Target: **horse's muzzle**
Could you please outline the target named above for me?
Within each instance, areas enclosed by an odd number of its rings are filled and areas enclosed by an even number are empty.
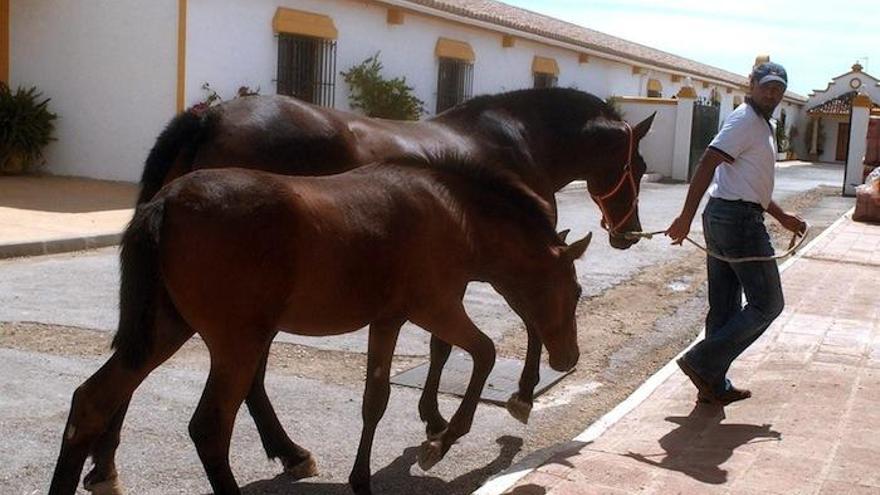
[[[631,237],[627,236],[623,233],[609,233],[609,241],[612,247],[623,250],[628,249],[639,241],[639,237]]]
[[[575,350],[571,352],[559,353],[552,353],[549,357],[549,363],[551,368],[559,372],[566,372],[572,369],[576,365],[579,360],[579,350]]]

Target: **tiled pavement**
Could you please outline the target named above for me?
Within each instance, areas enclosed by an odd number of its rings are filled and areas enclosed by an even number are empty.
[[[3,176],[0,180],[0,259],[4,258],[71,251],[117,244],[123,229],[132,216],[138,188],[136,184],[65,177]]]
[[[695,390],[685,376],[670,366],[664,370],[668,377],[646,399],[593,441],[571,443],[571,447],[526,476],[505,493],[520,495],[625,494],[880,494],[880,226],[855,223],[845,217],[815,242],[782,273],[787,308],[765,335],[735,362],[731,375],[735,382],[754,391],[751,399],[725,407],[695,405]]]

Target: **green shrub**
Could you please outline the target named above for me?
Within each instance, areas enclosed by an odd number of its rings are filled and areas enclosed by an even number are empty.
[[[361,63],[341,73],[346,83],[350,85],[352,89],[349,98],[351,107],[363,111],[367,116],[400,120],[418,120],[424,111],[424,102],[412,94],[413,88],[407,85],[405,78],[384,79],[381,74],[382,65],[379,61],[379,52]]]
[[[58,117],[47,109],[50,98],[42,99],[42,94],[34,87],[27,89],[20,87],[14,92],[4,83],[0,82],[0,172],[11,173],[21,173],[35,169],[42,159],[42,151],[54,138],[54,120]]]

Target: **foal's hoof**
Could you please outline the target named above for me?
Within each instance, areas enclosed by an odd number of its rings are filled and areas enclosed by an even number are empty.
[[[519,398],[518,392],[511,395],[506,404],[506,408],[510,414],[512,416],[523,424],[528,424],[529,417],[533,406],[531,402],[527,402]]]
[[[308,478],[316,476],[319,474],[314,458],[310,455],[307,458],[294,465],[288,465],[288,463],[284,461],[285,468],[285,472],[296,480]]]
[[[418,454],[418,463],[420,468],[424,471],[428,471],[438,463],[444,457],[443,445],[440,440],[434,439],[436,440],[428,440],[422,443],[421,447]]]
[[[83,483],[83,487],[94,495],[123,495],[124,493],[123,489],[118,477],[114,476],[105,480],[97,482],[93,482],[86,478]]]

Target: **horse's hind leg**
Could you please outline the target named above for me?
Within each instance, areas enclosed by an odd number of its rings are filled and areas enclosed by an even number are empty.
[[[455,441],[470,430],[480,395],[495,361],[495,348],[493,342],[474,325],[459,302],[447,311],[441,312],[434,312],[432,316],[425,320],[419,321],[415,319],[413,321],[450,344],[460,347],[470,354],[473,360],[473,369],[467,390],[456,412],[451,419],[446,430],[441,433],[437,439],[425,441],[419,454],[419,465],[424,470],[428,470],[440,461]]]
[[[260,363],[246,399],[246,403],[250,413],[257,427],[263,446],[269,458],[280,458],[286,471],[297,480],[318,475],[314,459],[309,451],[301,447],[292,441],[284,430],[266,393],[264,381],[268,356],[266,351]]]
[[[123,493],[118,479],[118,475],[115,464],[115,453],[120,442],[120,433],[130,401],[130,397],[120,406],[114,414],[107,429],[95,442],[91,450],[94,466],[83,479],[83,487],[95,495],[114,495]]]
[[[229,446],[235,417],[251,386],[263,356],[268,350],[273,332],[266,332],[263,336],[235,329],[221,332],[199,330],[206,342],[211,356],[211,368],[203,394],[189,425],[190,434],[214,492],[220,494],[236,494],[240,492],[229,464]]]
[[[519,382],[518,387],[518,391],[511,395],[506,404],[506,408],[511,415],[522,423],[527,424],[533,406],[534,390],[540,379],[540,358],[542,350],[542,343],[536,331],[532,328],[528,326],[526,327],[528,338],[526,358]]]
[[[349,478],[352,489],[356,495],[366,495],[371,493],[370,480],[370,455],[377,424],[385,412],[390,392],[390,370],[393,353],[403,320],[377,323],[372,324],[369,331],[368,358],[364,397],[362,407],[363,428],[356,459]]]
[[[60,452],[49,493],[55,495],[74,493],[87,456],[97,450],[103,456],[95,462],[101,465],[105,473],[115,474],[113,455],[127,405],[133,392],[148,374],[177,351],[192,335],[192,331],[185,327],[159,324],[162,312],[160,308],[152,346],[140,367],[133,367],[124,361],[117,352],[93,375],[82,384],[74,393]],[[118,494],[122,492],[114,478],[99,480],[93,478],[95,482],[94,486],[107,494]],[[100,449],[101,445],[114,448],[106,451]]]
[[[434,439],[447,429],[448,424],[439,411],[438,398],[439,387],[443,369],[451,352],[451,345],[432,335],[430,342],[430,355],[429,368],[425,384],[419,402],[419,411],[421,420],[426,423],[426,434],[429,439]]]

